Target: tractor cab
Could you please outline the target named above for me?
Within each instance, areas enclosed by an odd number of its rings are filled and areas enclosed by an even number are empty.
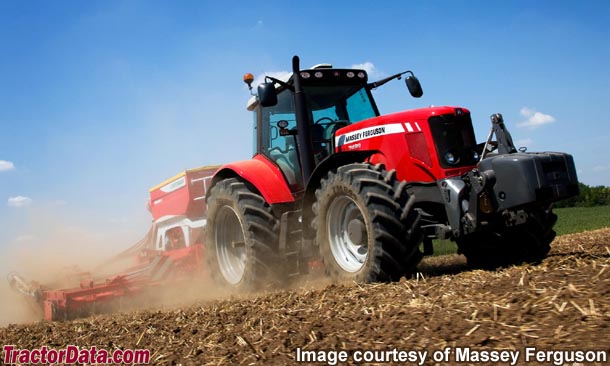
[[[332,69],[330,65],[320,65],[308,70],[299,71],[306,107],[302,116],[297,116],[295,101],[294,74],[287,75],[284,80],[267,77],[270,82],[261,84],[258,98],[254,97],[249,101],[248,109],[254,112],[255,148],[254,154],[262,154],[275,163],[283,173],[292,191],[302,190],[306,182],[303,178],[302,159],[312,158],[314,166],[333,153],[333,145],[334,135],[337,130],[358,121],[378,116],[379,113],[367,85],[367,73],[363,70],[341,69]],[[299,139],[298,119],[301,119],[309,135],[307,139]]]
[[[335,151],[334,143],[336,131],[353,123],[379,116],[379,112],[371,93],[371,90],[395,78],[400,78],[403,72],[373,83],[368,84],[368,76],[365,70],[355,69],[334,69],[331,65],[321,64],[307,70],[300,70],[297,66],[290,75],[280,79],[267,76],[266,81],[258,86],[258,96],[250,99],[247,109],[254,112],[255,146],[254,155],[262,154],[272,161],[280,168],[292,192],[302,191],[314,168]],[[409,88],[421,97],[421,88],[414,76],[407,79]],[[250,74],[245,74],[244,81],[251,87],[254,77]]]

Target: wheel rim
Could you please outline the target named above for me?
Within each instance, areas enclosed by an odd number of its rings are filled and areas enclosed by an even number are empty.
[[[233,208],[227,205],[220,207],[216,220],[215,244],[220,270],[226,281],[233,285],[240,282],[244,274],[247,257],[246,254],[245,241],[241,223],[237,214]]]
[[[347,196],[338,196],[330,203],[326,218],[326,222],[329,245],[333,256],[338,265],[344,270],[351,273],[359,271],[365,264],[368,254],[368,235],[364,218],[360,209],[354,200]]]

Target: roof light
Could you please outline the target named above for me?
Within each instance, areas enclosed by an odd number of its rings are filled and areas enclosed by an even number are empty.
[[[311,77],[309,76],[311,76],[309,72],[301,72],[300,75],[302,78],[307,79]]]
[[[254,80],[254,75],[250,73],[246,73],[243,77],[244,82],[248,84],[252,83]]]
[[[245,73],[243,77],[243,81],[247,84],[249,89],[252,90],[252,85],[251,85],[254,80],[254,75],[250,73]]]
[[[366,76],[364,72],[360,71],[361,72],[358,72],[357,76],[362,79],[366,77],[364,76]]]
[[[355,75],[355,73],[351,71],[348,71],[350,72],[346,72],[348,73],[346,74],[348,78],[353,78]]]
[[[317,78],[322,78],[323,74],[322,72],[318,71],[314,73],[314,76]]]

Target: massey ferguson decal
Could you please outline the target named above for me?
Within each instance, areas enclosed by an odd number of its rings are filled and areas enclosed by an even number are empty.
[[[365,128],[361,129],[336,137],[335,142],[336,146],[341,146],[347,144],[374,137],[398,133],[404,133],[405,131],[403,124],[399,123],[393,123],[384,125]]]

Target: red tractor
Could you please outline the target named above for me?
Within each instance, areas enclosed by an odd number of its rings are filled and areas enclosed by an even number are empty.
[[[573,159],[569,154],[517,152],[500,114],[492,115],[492,129],[486,141],[477,145],[468,109],[456,107],[430,107],[381,116],[370,91],[407,73],[406,83],[412,96],[420,98],[423,89],[410,70],[370,84],[365,70],[336,69],[322,64],[309,70],[300,70],[298,57],[293,58],[293,73],[283,80],[267,77],[247,106],[254,113],[255,151],[252,160],[187,170],[151,189],[149,205],[154,224],[148,234],[138,243],[91,272],[69,271],[55,282],[43,284],[26,280],[14,272],[8,275],[9,284],[49,320],[66,319],[114,309],[121,299],[152,295],[157,289],[212,276],[219,284],[235,292],[272,286],[321,267],[335,280],[352,280],[360,282],[391,281],[412,273],[423,254],[432,253],[434,238],[455,240],[471,266],[488,268],[544,258],[554,237],[555,216],[550,209],[553,202],[578,194],[578,184]],[[245,80],[251,88],[253,77],[248,73]]]
[[[335,69],[328,64],[301,71],[296,55],[292,63],[292,74],[283,80],[267,76],[247,106],[254,116],[255,149],[253,159],[223,165],[215,174],[207,191],[206,257],[210,272],[221,285],[236,290],[259,288],[307,272],[311,263],[321,258],[326,273],[335,279],[365,282],[396,280],[413,272],[423,253],[432,253],[432,239],[454,239],[471,266],[492,268],[514,263],[539,261],[546,256],[555,234],[553,229],[557,217],[551,211],[552,202],[578,194],[578,183],[572,155],[562,153],[530,153],[517,151],[500,115],[493,115],[491,132],[485,143],[476,143],[469,110],[459,107],[432,107],[381,115],[370,91],[407,73],[405,80],[412,97],[423,95],[420,83],[410,70],[370,83],[365,70]],[[247,73],[243,80],[252,88],[253,76]]]

